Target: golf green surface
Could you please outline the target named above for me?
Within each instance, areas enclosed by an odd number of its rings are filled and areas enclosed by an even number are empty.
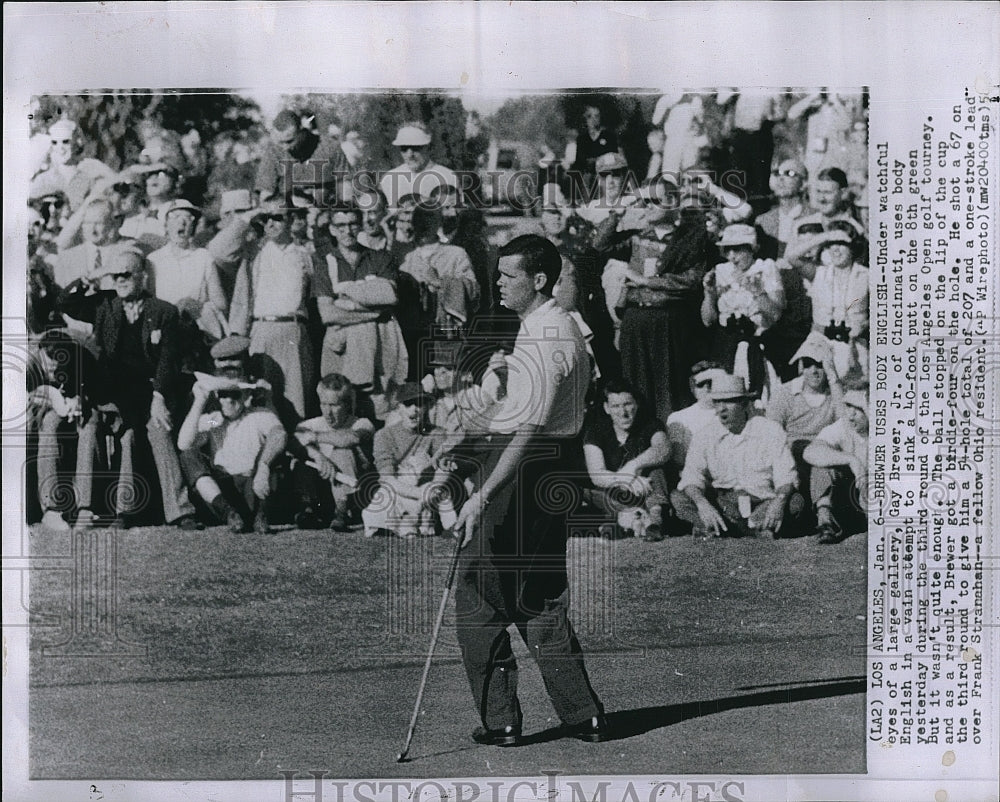
[[[190,533],[160,527],[60,535],[38,531],[31,536],[33,555],[76,556],[77,571],[39,570],[31,575],[30,776],[34,779],[280,779],[282,770],[326,769],[329,777],[445,777],[537,775],[543,771],[590,775],[721,772],[748,774],[864,772],[866,540],[863,535],[834,546],[819,545],[813,537],[787,541],[677,538],[658,543],[576,536],[568,541],[574,620],[592,680],[620,737],[597,745],[561,738],[538,671],[515,635],[528,746],[510,749],[474,745],[468,734],[479,723],[460,660],[449,603],[407,763],[395,762],[404,741],[453,547],[451,539],[398,540],[288,529],[268,535],[235,535],[222,528]]]

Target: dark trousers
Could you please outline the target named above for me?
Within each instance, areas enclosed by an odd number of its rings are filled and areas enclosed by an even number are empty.
[[[486,510],[485,519],[461,555],[456,591],[456,627],[464,664],[476,705],[487,730],[521,724],[522,714],[517,695],[517,668],[507,627],[513,623],[538,664],[547,691],[559,717],[566,724],[578,724],[603,712],[600,702],[590,684],[579,643],[568,618],[569,594],[566,567],[566,500],[554,489],[561,476],[571,481],[563,467],[567,458],[563,455],[539,459],[526,458],[514,483]],[[503,444],[494,439],[484,475],[488,476]],[[552,441],[556,449],[567,449],[568,441]]]
[[[192,448],[180,453],[181,466],[185,477],[192,488],[202,476],[209,476],[215,480],[226,502],[247,522],[252,521],[259,504],[264,503],[254,494],[252,476],[231,475],[213,463],[209,457],[199,448]],[[207,503],[211,500],[202,499]]]

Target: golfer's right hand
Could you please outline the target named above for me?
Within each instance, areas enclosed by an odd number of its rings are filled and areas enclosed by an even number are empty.
[[[460,511],[452,531],[455,537],[461,539],[460,548],[464,548],[471,541],[475,528],[479,526],[483,515],[484,505],[480,494],[476,492],[469,496]]]
[[[713,537],[720,537],[722,533],[728,531],[724,520],[720,513],[710,504],[706,502],[698,506],[699,516],[706,527]]]

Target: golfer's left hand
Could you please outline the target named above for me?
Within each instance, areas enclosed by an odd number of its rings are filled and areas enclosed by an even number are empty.
[[[154,425],[167,432],[171,431],[172,427],[172,420],[163,398],[157,394],[154,394],[150,408],[150,419]]]
[[[452,531],[456,538],[461,538],[460,548],[464,548],[471,540],[476,527],[480,525],[484,508],[482,497],[478,491],[469,496],[460,511]]]

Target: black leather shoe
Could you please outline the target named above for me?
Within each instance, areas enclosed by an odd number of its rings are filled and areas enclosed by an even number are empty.
[[[612,736],[607,720],[603,715],[599,715],[580,723],[572,725],[564,725],[563,729],[565,737],[572,737],[585,742],[595,743],[610,740]]]
[[[522,742],[522,730],[520,726],[510,725],[506,727],[489,730],[482,727],[477,727],[472,734],[472,738],[477,744],[506,747],[520,745]]]
[[[204,529],[204,525],[200,523],[194,515],[190,514],[186,514],[170,522],[169,525],[180,529],[183,531],[199,531]]]

